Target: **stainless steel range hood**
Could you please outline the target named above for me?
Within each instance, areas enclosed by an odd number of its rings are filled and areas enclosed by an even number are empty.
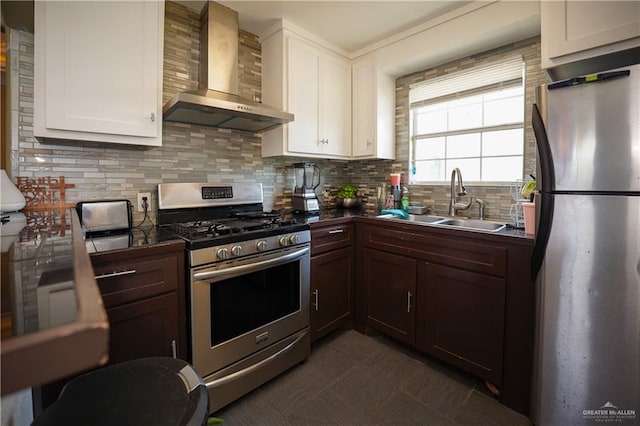
[[[238,96],[238,17],[237,12],[210,0],[201,12],[200,47],[200,67],[199,90],[179,93],[163,106],[163,120],[221,128],[260,133],[294,120],[292,114]]]

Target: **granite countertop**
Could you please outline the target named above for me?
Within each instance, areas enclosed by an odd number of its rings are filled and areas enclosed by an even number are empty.
[[[85,236],[85,242],[87,250],[91,255],[117,250],[140,248],[152,246],[177,240],[178,237],[161,227],[148,225],[133,227],[130,232],[112,234],[107,236]],[[353,218],[368,218],[378,220],[392,220],[398,223],[412,224],[416,226],[424,226],[424,224],[419,224],[399,219],[375,219],[377,215],[360,209],[351,209],[336,208],[332,209],[324,209],[315,213],[299,213],[288,209],[282,212],[283,219],[294,219],[299,223],[308,224],[312,227],[329,225],[332,221],[337,223],[347,221]],[[487,233],[482,234],[497,235],[528,239],[533,239],[533,236],[524,234],[524,230],[506,227],[508,228],[495,234]],[[453,230],[459,232],[473,232],[467,231]]]
[[[377,218],[378,214],[374,213],[370,213],[364,210],[356,209],[326,209],[314,214],[303,214],[290,212],[289,215],[301,223],[307,223],[313,226],[322,226],[328,224],[332,221],[340,221],[350,218],[365,218],[383,221],[391,221],[412,226],[430,226],[429,224],[409,221],[401,218]],[[437,229],[455,232],[466,232],[479,233],[483,235],[492,235],[533,241],[535,236],[524,233],[524,229],[519,229],[509,226],[498,232],[473,231],[475,230],[438,227],[433,226],[432,229]]]
[[[43,307],[40,295],[47,289],[55,288],[62,293],[68,289],[72,292],[68,294],[72,304],[74,297],[73,260],[71,214],[69,210],[53,210],[44,212],[12,213],[10,220],[2,225],[2,264],[3,268],[2,287],[2,314],[11,316],[11,329],[3,329],[3,339],[7,336],[23,335],[73,321],[76,315],[76,307],[72,305],[69,311],[56,315],[51,311],[47,316],[38,306]]]
[[[152,225],[148,226],[142,226],[134,227],[128,232],[122,232],[109,235],[85,235],[85,243],[87,250],[90,254],[100,253],[104,253],[115,250],[151,247],[163,243],[177,240],[182,241],[179,237],[166,231],[164,228]]]
[[[311,224],[325,222],[336,219],[342,219],[354,217],[374,217],[363,210],[357,209],[339,209],[324,209],[316,213],[310,213],[306,214],[302,213],[290,212],[285,213],[285,218],[295,218],[297,222]]]
[[[78,217],[74,210],[61,208],[4,214],[0,233],[2,241],[2,290],[1,294],[2,332],[2,394],[41,384],[99,365],[107,361],[108,347],[108,323],[101,296],[95,280],[88,255],[85,249]]]

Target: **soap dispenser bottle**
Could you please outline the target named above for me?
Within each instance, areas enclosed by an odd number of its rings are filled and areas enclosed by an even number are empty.
[[[405,187],[402,188],[401,208],[406,211],[408,210],[409,202],[409,192],[407,188]]]

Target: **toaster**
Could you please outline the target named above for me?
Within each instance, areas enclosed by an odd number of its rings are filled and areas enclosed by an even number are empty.
[[[100,234],[106,234],[128,232],[132,229],[132,213],[131,202],[128,200],[99,200],[95,201],[77,202],[76,208],[80,221],[85,232],[95,235]]]

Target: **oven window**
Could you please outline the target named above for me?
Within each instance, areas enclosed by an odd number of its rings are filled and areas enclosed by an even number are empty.
[[[211,310],[211,341],[214,346],[272,322],[278,319],[300,310],[300,262],[296,261],[211,284],[210,288]]]

